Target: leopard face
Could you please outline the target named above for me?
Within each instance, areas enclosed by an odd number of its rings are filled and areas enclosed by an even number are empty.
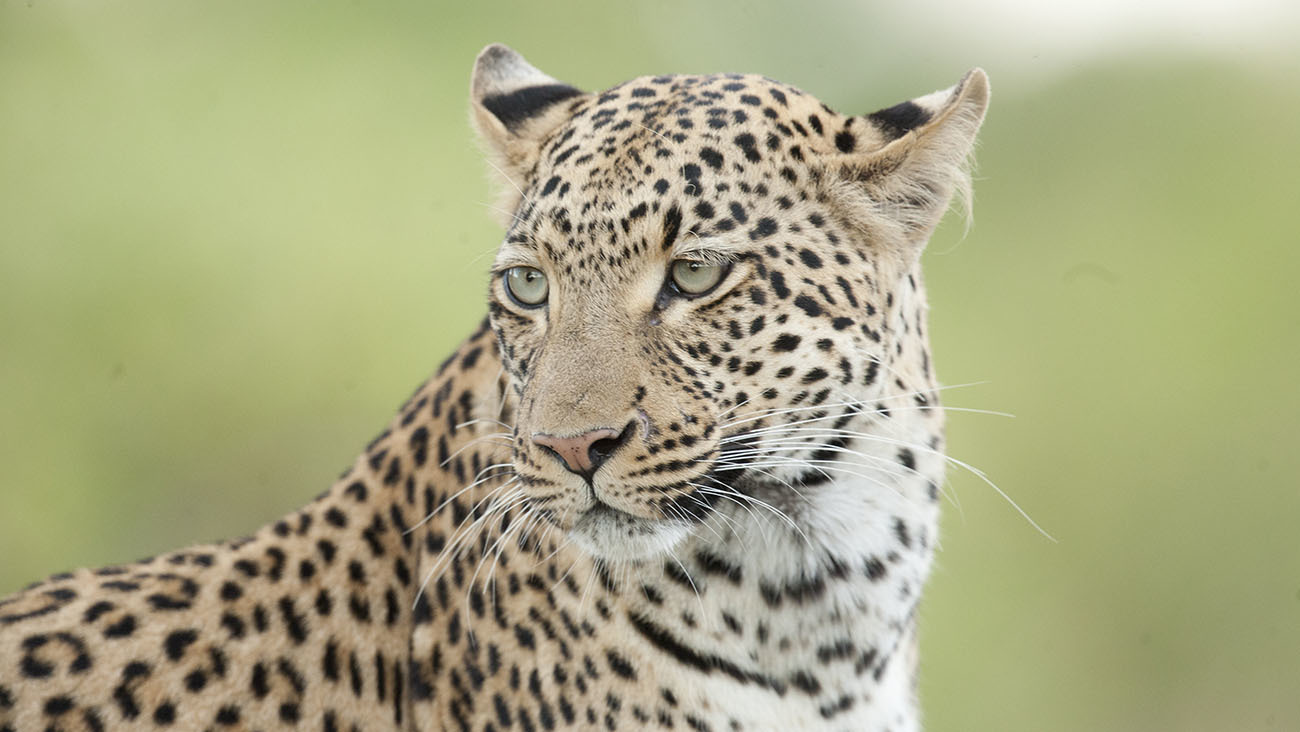
[[[719,512],[764,506],[786,517],[803,511],[810,495],[843,472],[858,473],[878,467],[840,459],[900,438],[886,418],[890,400],[925,406],[935,400],[916,257],[962,176],[957,172],[983,110],[983,76],[971,76],[956,88],[864,117],[842,116],[799,90],[759,76],[648,76],[590,95],[549,78],[503,47],[489,47],[473,82],[476,121],[509,184],[505,207],[511,214],[490,287],[491,322],[518,406],[509,427],[514,475],[504,494],[603,559],[635,561],[663,554]],[[906,438],[935,444],[942,429],[934,424]]]

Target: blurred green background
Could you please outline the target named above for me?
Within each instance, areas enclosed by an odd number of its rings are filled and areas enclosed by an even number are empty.
[[[1300,200],[1300,23],[1284,3],[1079,3],[950,7],[928,1],[882,10],[864,2],[436,3],[109,1],[98,3],[0,0],[0,595],[55,570],[134,559],[183,544],[245,533],[321,491],[483,312],[484,276],[500,232],[491,219],[492,194],[467,122],[465,94],[473,54],[489,41],[509,42],[554,76],[594,89],[646,72],[756,71],[799,85],[840,110],[864,113],[954,82],[973,64],[989,70],[995,96],[982,138],[973,229],[950,219],[928,252],[936,358],[950,390],[948,404],[1013,412],[1016,418],[953,414],[951,453],[984,470],[1058,540],[1046,540],[991,489],[969,475],[953,473],[942,549],[924,608],[923,700],[930,730],[1300,730],[1300,404],[1300,239],[1294,219]]]

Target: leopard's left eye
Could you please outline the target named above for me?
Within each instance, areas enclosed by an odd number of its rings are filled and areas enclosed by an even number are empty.
[[[671,281],[674,287],[684,294],[689,295],[700,295],[706,293],[717,286],[729,269],[729,265],[723,264],[710,264],[693,260],[680,259],[673,261],[670,271]]]
[[[545,274],[537,268],[525,266],[514,266],[505,271],[502,276],[506,291],[516,303],[526,308],[536,308],[546,302],[549,292],[549,286]]]

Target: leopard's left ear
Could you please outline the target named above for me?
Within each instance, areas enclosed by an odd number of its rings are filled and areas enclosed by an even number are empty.
[[[532,66],[517,52],[502,44],[492,44],[483,49],[476,59],[470,85],[473,124],[488,149],[498,173],[505,178],[506,189],[523,189],[527,174],[535,164],[541,146],[547,136],[569,117],[571,105],[586,94],[553,78]]]
[[[866,194],[867,206],[876,220],[885,219],[907,243],[902,245],[915,251],[926,241],[955,196],[969,202],[971,152],[989,102],[989,83],[983,70],[976,68],[967,73],[957,85],[852,120],[835,142],[843,154],[837,157],[839,179]]]

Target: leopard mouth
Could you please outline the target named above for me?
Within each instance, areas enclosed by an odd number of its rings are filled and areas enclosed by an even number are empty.
[[[633,515],[598,500],[595,505],[580,515],[569,531],[575,543],[589,554],[605,560],[642,561],[667,554],[691,533],[691,525],[678,519],[649,519]]]

